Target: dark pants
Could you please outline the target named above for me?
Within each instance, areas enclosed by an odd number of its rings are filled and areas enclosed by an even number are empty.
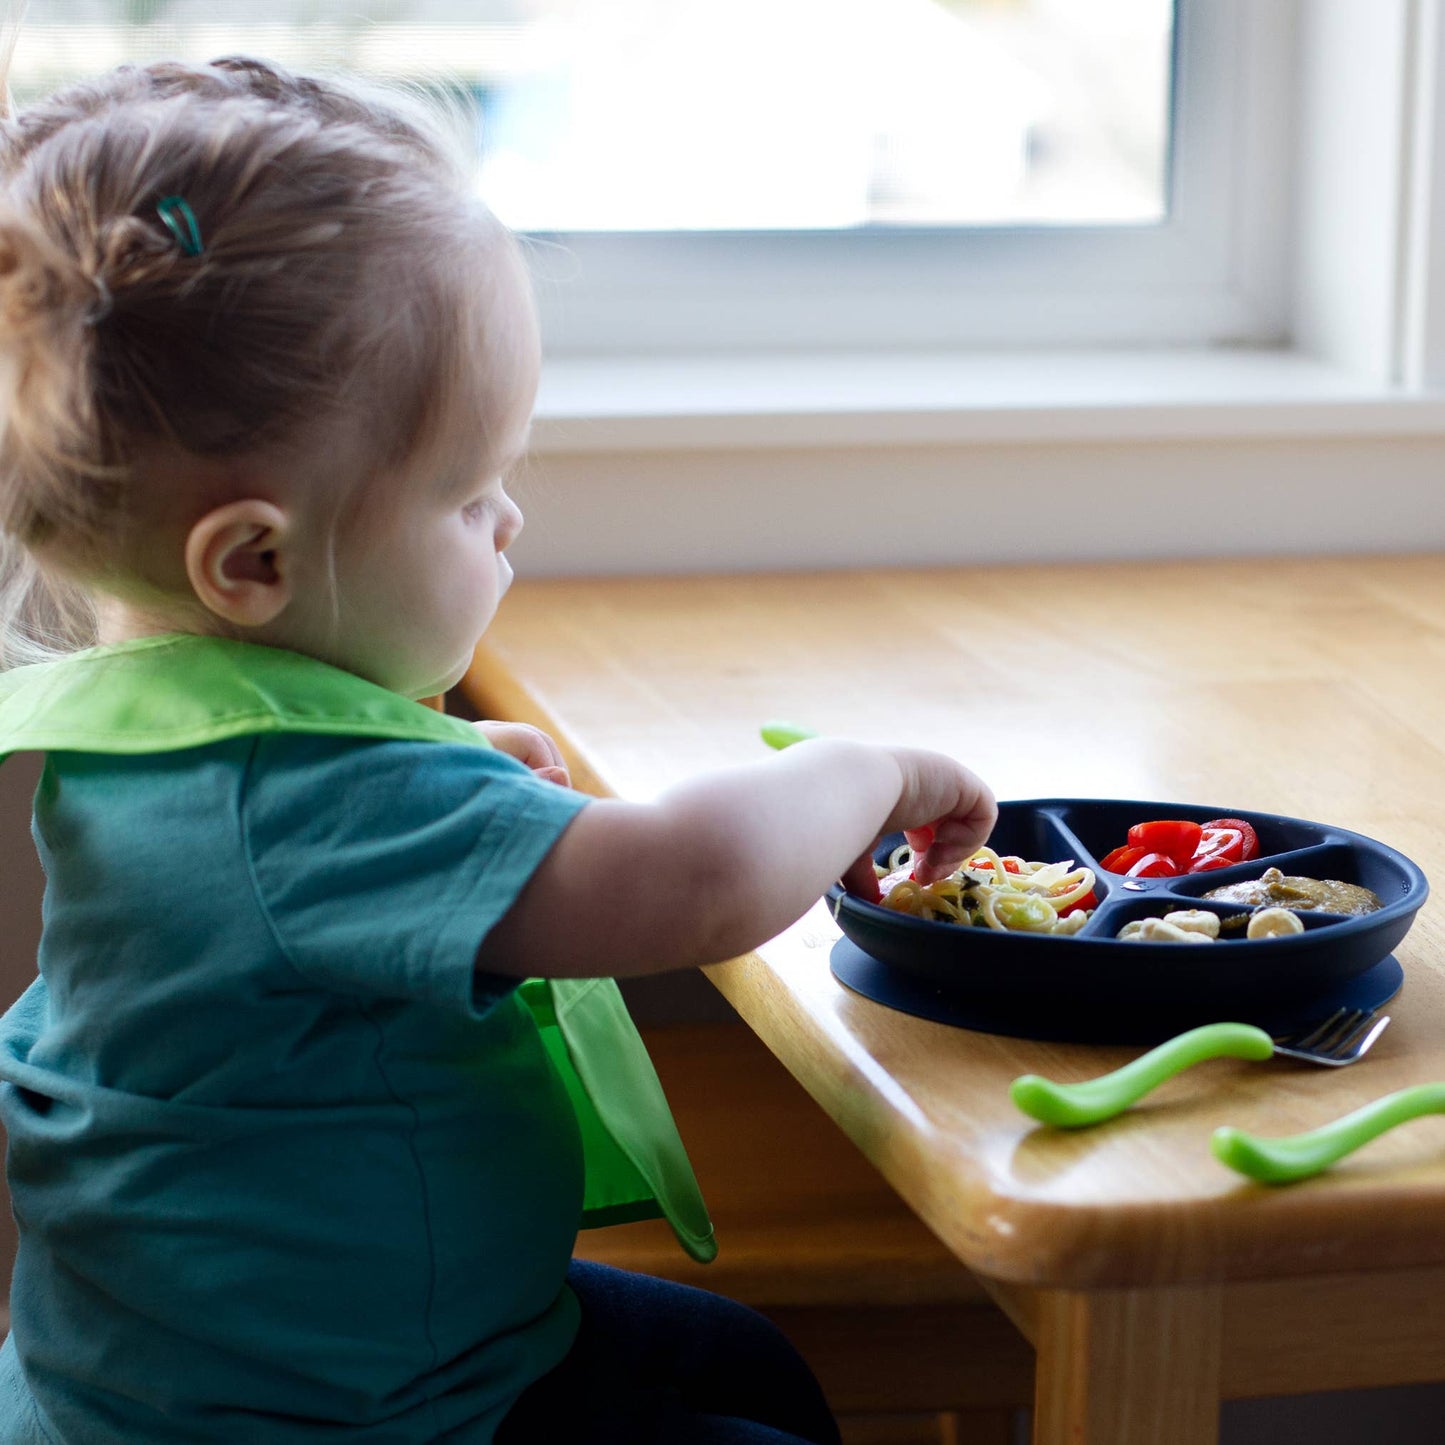
[[[556,1368],[523,1393],[496,1433],[496,1445],[839,1445],[838,1429],[810,1370],[779,1331],[761,1315],[730,1299],[667,1281],[588,1262],[573,1261],[567,1280],[581,1303],[581,1326],[572,1350]]]

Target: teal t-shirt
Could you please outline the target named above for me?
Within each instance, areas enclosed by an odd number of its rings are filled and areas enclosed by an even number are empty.
[[[514,1396],[563,1357],[576,1331],[576,1304],[563,1283],[583,1201],[582,1163],[575,1116],[532,1021],[508,980],[477,979],[475,951],[585,800],[495,751],[460,744],[281,734],[137,756],[52,752],[36,796],[35,833],[47,874],[39,979],[0,1024],[0,1113],[9,1136],[9,1180],[22,1238],[12,1293],[12,1335],[0,1357],[0,1440],[191,1445],[212,1441],[487,1442]]]

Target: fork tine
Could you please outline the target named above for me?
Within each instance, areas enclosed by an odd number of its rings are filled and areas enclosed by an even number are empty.
[[[1371,1023],[1368,1016],[1353,1031],[1334,1043],[1329,1049],[1304,1052],[1280,1050],[1289,1056],[1316,1064],[1331,1067],[1343,1067],[1357,1062],[1373,1044],[1391,1020],[1387,1015]]]
[[[1311,1046],[1311,1050],[1325,1054],[1333,1054],[1348,1047],[1350,1041],[1368,1022],[1374,1012],[1355,1009],[1346,1011],[1339,1021]]]
[[[1283,1034],[1274,1039],[1277,1044],[1301,1051],[1309,1051],[1315,1048],[1324,1037],[1338,1028],[1344,1018],[1359,1011],[1342,1008],[1305,1033]]]
[[[1287,1035],[1274,1041],[1277,1054],[1316,1064],[1331,1066],[1346,1065],[1358,1061],[1373,1044],[1390,1022],[1389,1016],[1376,1018],[1379,1009],[1361,1010],[1340,1009],[1323,1024],[1296,1039]]]
[[[1353,1062],[1365,1054],[1390,1022],[1390,1016],[1386,1015],[1376,1020],[1361,1037],[1358,1029],[1353,1037],[1358,1040],[1347,1046],[1348,1061]]]

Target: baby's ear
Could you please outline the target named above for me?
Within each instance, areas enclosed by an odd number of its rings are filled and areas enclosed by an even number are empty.
[[[275,620],[291,601],[290,556],[291,524],[286,512],[272,503],[257,498],[228,503],[206,514],[193,525],[186,539],[185,562],[188,579],[198,599],[208,610],[229,623],[244,627],[262,627]]]

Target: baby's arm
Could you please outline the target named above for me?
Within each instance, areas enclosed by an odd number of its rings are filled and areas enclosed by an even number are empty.
[[[941,754],[825,739],[795,745],[776,758],[698,778],[670,790],[649,805],[599,799],[578,813],[478,953],[479,968],[516,977],[625,976],[712,963],[743,953],[779,933],[864,855],[882,833],[936,823],[936,836],[916,866],[925,881],[948,874],[988,837],[997,813],[992,793],[974,774]]]

